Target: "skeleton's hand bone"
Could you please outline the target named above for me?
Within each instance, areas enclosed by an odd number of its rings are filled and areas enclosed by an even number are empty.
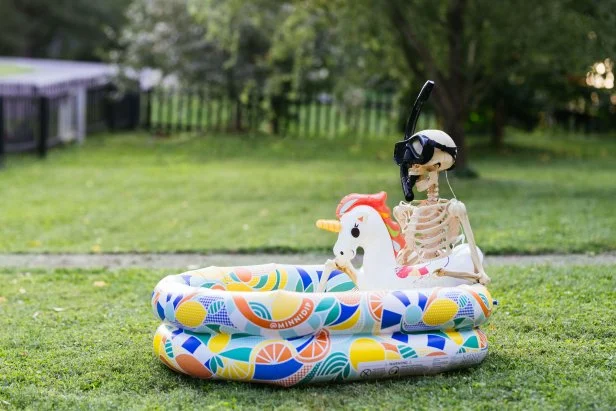
[[[434,272],[439,276],[447,276],[455,278],[467,279],[469,280],[478,282],[483,285],[487,285],[490,281],[490,278],[483,272],[478,273],[464,272],[454,271],[448,270],[444,268],[440,268]]]
[[[484,272],[482,271],[478,274],[481,276],[478,281],[483,285],[486,285],[490,283],[491,281],[490,277]]]
[[[318,285],[316,288],[316,292],[326,292],[326,286],[332,271],[339,270],[345,272],[357,286],[357,272],[351,264],[347,261],[341,261],[328,259],[325,263],[322,275]]]
[[[356,285],[358,285],[357,271],[356,270],[353,266],[349,260],[336,258],[334,261],[335,264],[337,269],[346,273],[355,284]]]

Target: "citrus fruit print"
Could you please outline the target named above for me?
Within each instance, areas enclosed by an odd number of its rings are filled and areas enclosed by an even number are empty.
[[[153,339],[153,349],[160,361],[173,370],[199,378],[262,382],[287,386],[310,383],[357,380],[395,376],[434,373],[480,363],[487,354],[487,339],[478,326],[486,322],[492,312],[493,302],[487,289],[480,285],[413,290],[381,291],[358,291],[345,273],[335,272],[327,283],[339,291],[320,293],[303,291],[315,289],[322,275],[322,266],[266,265],[228,268],[220,267],[169,276],[159,283],[152,294],[152,311],[162,322]]]
[[[379,324],[382,318],[383,306],[383,296],[386,294],[383,292],[375,292],[369,294],[368,298],[369,312],[373,319]]]
[[[271,303],[271,311],[273,320],[281,320],[286,319],[294,315],[303,302],[303,298],[299,295],[285,294],[277,294],[273,299]]]
[[[329,353],[331,348],[331,341],[329,337],[329,333],[325,330],[321,330],[306,347],[301,350],[298,354],[297,359],[304,363],[313,363],[321,360],[326,357]]]
[[[179,322],[185,326],[193,328],[201,324],[204,320],[207,314],[206,310],[203,306],[196,302],[192,301],[186,301],[188,302],[181,303],[177,309],[176,313],[176,317]]]
[[[194,357],[186,354],[181,354],[176,357],[176,361],[184,373],[195,376],[199,378],[207,379],[212,377],[213,373],[209,370]]]
[[[219,353],[223,351],[227,346],[231,340],[231,336],[227,334],[219,334],[212,336],[209,340],[207,345],[212,353]]]
[[[366,337],[355,339],[355,341],[350,345],[349,354],[350,362],[355,369],[358,369],[359,364],[363,362],[368,362],[381,361],[385,359],[385,349],[379,342],[372,338]]]
[[[226,379],[242,381],[246,381],[251,379],[253,375],[254,371],[254,365],[250,363],[226,359],[224,359],[222,367],[218,368],[217,375],[222,378]]]
[[[428,325],[435,325],[447,323],[454,318],[459,309],[458,304],[451,300],[443,298],[438,298],[433,301],[429,305],[423,316],[423,322]]]
[[[293,358],[294,354],[294,349],[287,341],[275,341],[273,342],[267,342],[260,347],[255,347],[254,362],[258,364],[276,364],[285,362]]]

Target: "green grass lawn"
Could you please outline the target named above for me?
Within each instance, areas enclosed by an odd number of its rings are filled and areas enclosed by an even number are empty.
[[[93,135],[84,145],[52,150],[47,160],[41,161],[31,155],[9,156],[6,167],[0,174],[0,252],[100,252],[216,251],[329,250],[336,238],[313,227],[317,218],[332,218],[338,201],[347,193],[387,191],[390,195],[389,204],[393,207],[401,198],[397,169],[390,158],[394,140],[337,140],[234,136],[193,137],[182,135],[167,139],[153,139],[145,134]],[[487,148],[478,139],[469,149],[472,165],[482,175],[479,180],[450,179],[458,198],[466,203],[478,243],[486,253],[595,252],[616,249],[616,139],[611,137],[552,137],[518,134],[511,137],[507,146],[499,154]],[[448,197],[451,193],[442,179],[441,194]]]
[[[151,408],[166,409],[195,408],[212,409],[229,408],[288,409],[410,409],[454,409],[515,408],[520,409],[587,408],[610,409],[616,402],[616,325],[612,313],[616,311],[615,266],[591,267],[532,266],[528,267],[499,267],[489,270],[493,279],[492,294],[501,303],[488,326],[483,327],[489,338],[490,352],[485,362],[476,368],[430,377],[417,377],[395,380],[303,387],[287,389],[237,383],[199,381],[173,373],[155,359],[152,353],[151,339],[157,323],[149,308],[150,293],[156,283],[165,273],[158,271],[128,270],[118,271],[66,270],[25,272],[4,269],[0,273],[0,409]],[[104,281],[105,287],[93,286],[96,281]]]

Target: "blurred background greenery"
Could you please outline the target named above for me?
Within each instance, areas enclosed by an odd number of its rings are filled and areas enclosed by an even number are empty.
[[[616,3],[612,0],[547,0],[542,2],[505,0],[495,3],[488,0],[407,1],[395,0],[314,0],[292,1],[266,0],[112,0],[101,2],[82,0],[7,0],[0,2],[0,55],[107,61],[118,65],[124,75],[123,85],[128,86],[135,70],[151,71],[148,86],[161,85],[178,88],[202,87],[233,99],[248,99],[251,93],[258,92],[264,115],[273,120],[269,131],[278,131],[278,121],[289,115],[284,102],[302,95],[336,96],[353,106],[374,93],[392,95],[404,109],[408,108],[425,79],[436,80],[437,86],[430,107],[440,127],[448,131],[462,148],[459,169],[466,165],[465,134],[483,135],[495,146],[502,146],[507,125],[527,130],[558,126],[568,130],[606,132],[616,125],[613,60],[616,53]]]
[[[389,191],[391,205],[401,199],[396,170],[390,154],[414,99],[427,78],[438,84],[420,119],[419,128],[438,127],[450,133],[461,149],[456,170],[458,176],[481,174],[481,181],[455,181],[454,186],[476,220],[478,242],[489,253],[592,252],[616,249],[611,201],[614,197],[616,98],[613,63],[616,58],[616,0],[586,1],[390,0],[145,0],[92,2],[88,0],[1,0],[0,55],[98,61],[117,67],[116,89],[120,94],[140,90],[142,124],[148,132],[103,133],[39,163],[25,156],[14,156],[3,176],[0,250],[11,251],[248,251],[328,249],[332,239],[313,229],[312,219],[329,216],[339,198],[349,192]],[[0,64],[0,76],[14,74],[20,67]],[[218,218],[207,218],[206,212],[215,212]]]

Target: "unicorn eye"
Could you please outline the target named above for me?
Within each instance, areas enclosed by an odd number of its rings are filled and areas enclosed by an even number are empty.
[[[360,231],[357,224],[355,224],[351,231],[351,235],[356,238],[359,237],[360,233]]]

